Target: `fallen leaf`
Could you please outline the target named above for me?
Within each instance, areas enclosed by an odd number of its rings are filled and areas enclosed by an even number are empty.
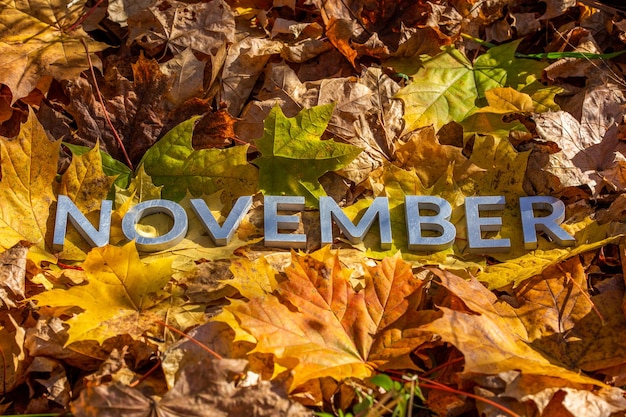
[[[67,110],[74,118],[78,126],[77,137],[67,141],[92,148],[97,141],[101,141],[108,153],[116,159],[127,163],[124,153],[107,120],[108,116],[133,164],[137,162],[162,133],[165,122],[165,111],[167,103],[164,99],[169,87],[169,78],[162,73],[156,61],[147,59],[141,55],[136,63],[132,64],[133,82],[121,75],[117,67],[109,66],[105,72],[105,82],[99,81],[104,101],[103,107],[92,84],[85,79],[79,78],[68,84],[67,89],[70,100]]]
[[[192,118],[178,125],[170,131],[145,153],[142,163],[146,172],[157,186],[163,186],[162,194],[163,198],[177,201],[182,199],[188,191],[195,196],[212,194],[223,189],[222,201],[227,207],[231,207],[237,197],[244,195],[251,195],[256,192],[257,182],[257,171],[254,166],[248,164],[246,156],[248,146],[239,146],[223,149],[202,149],[197,151],[192,148],[192,135],[196,118]]]
[[[145,264],[140,260],[134,243],[131,242],[122,247],[108,246],[91,250],[83,264],[89,282],[85,285],[72,286],[68,289],[53,289],[31,297],[41,305],[56,306],[78,306],[84,311],[66,321],[69,325],[67,345],[77,341],[94,340],[100,343],[111,337],[127,333],[136,338],[154,326],[156,321],[163,320],[169,309],[171,303],[165,300],[170,295],[162,290],[170,279],[172,258],[165,258]]]
[[[468,376],[474,374],[496,374],[513,370],[519,370],[524,374],[557,377],[577,387],[581,384],[601,387],[605,386],[599,381],[580,373],[578,369],[568,369],[558,357],[549,357],[543,352],[533,347],[530,343],[527,329],[516,313],[516,309],[504,302],[497,300],[496,296],[474,279],[466,281],[449,272],[432,270],[441,280],[441,285],[461,300],[467,310],[463,311],[441,306],[437,307],[443,312],[443,316],[421,327],[422,330],[431,332],[440,336],[442,340],[451,343],[464,354],[465,363],[462,375]]]
[[[13,94],[13,102],[28,95],[43,75],[50,75],[59,79],[72,79],[89,67],[87,54],[83,42],[88,46],[90,53],[98,52],[108,47],[106,44],[92,40],[81,27],[74,25],[83,12],[85,1],[54,0],[47,2],[40,2],[2,0],[0,7],[3,11],[0,17],[0,53],[4,57],[0,66],[0,82],[9,86]]]
[[[410,73],[414,80],[395,95],[405,102],[405,133],[431,124],[438,130],[447,123],[452,121],[461,122],[485,104],[485,93],[494,88],[511,87],[532,97],[536,107],[544,111],[554,106],[553,98],[557,91],[543,86],[539,81],[544,64],[528,59],[516,58],[515,53],[519,40],[491,48],[485,53],[479,56],[473,64],[457,49],[448,46],[442,53],[431,58],[422,59],[416,73]]]
[[[301,111],[298,115],[292,118],[286,118],[279,107],[274,107],[265,122],[264,136],[255,142],[262,156],[253,161],[259,168],[259,188],[267,195],[286,195],[305,196],[307,206],[316,207],[319,197],[326,195],[318,180],[324,173],[338,169],[344,166],[357,156],[361,150],[353,146],[329,140],[324,141],[320,139],[325,130],[333,112],[334,105],[330,104]]]
[[[310,412],[301,405],[293,402],[275,385],[267,381],[260,381],[256,384],[248,386],[236,386],[234,379],[244,372],[246,361],[230,359],[213,359],[208,361],[203,358],[183,370],[174,387],[159,399],[118,382],[89,387],[81,391],[80,397],[72,404],[72,413],[79,417],[94,417],[113,410],[126,416],[139,417],[148,417],[156,414],[165,417],[185,416],[210,417],[219,417],[248,414],[261,417],[279,415],[287,417],[299,417],[310,416]]]
[[[236,324],[222,314],[214,319],[226,322],[253,336],[257,343],[253,352],[273,354],[275,363],[293,372],[289,391],[312,379],[331,377],[339,381],[350,377],[362,379],[372,375],[374,369],[394,369],[415,368],[409,357],[411,351],[428,339],[416,337],[415,329],[427,318],[415,310],[421,301],[424,281],[413,274],[409,265],[398,256],[384,259],[376,268],[369,268],[365,276],[365,288],[357,294],[347,281],[351,271],[341,268],[338,257],[326,248],[312,255],[292,255],[292,265],[285,270],[287,279],[279,282],[273,292],[260,296],[257,287],[239,286],[248,301],[232,300],[225,310],[236,318]],[[250,273],[254,268],[233,270],[235,282],[239,279],[248,280],[246,276],[238,277],[237,272]]]
[[[160,48],[165,47],[174,53],[178,54],[189,48],[198,52],[217,50],[224,42],[231,43],[235,41],[235,26],[234,15],[229,5],[221,0],[212,0],[205,3],[189,4],[173,0],[174,1],[159,1],[147,8],[129,17],[128,22],[130,29],[127,42],[129,46],[133,41],[155,54]]]
[[[23,125],[17,138],[13,140],[0,139],[2,179],[0,183],[0,198],[3,202],[0,208],[0,248],[7,250],[23,240],[33,245],[29,251],[29,258],[39,263],[44,260],[55,262],[54,258],[47,249],[46,241],[50,208],[56,199],[54,190],[60,141],[51,142],[31,110],[27,123]]]
[[[16,302],[25,299],[25,289],[26,265],[28,248],[19,245],[0,253],[0,300],[6,307],[11,308],[17,307]]]
[[[168,94],[168,98],[173,104],[177,106],[183,103],[187,99],[201,95],[204,89],[203,85],[206,62],[198,60],[195,56],[191,48],[187,48],[168,61],[160,65],[161,71],[166,75],[172,77],[172,84]]]
[[[25,334],[25,329],[17,323],[11,315],[7,314],[7,322],[11,324],[9,327],[5,326],[0,326],[0,349],[4,360],[3,367],[3,371],[0,375],[2,394],[5,395],[24,382],[25,372],[27,365],[25,362],[27,356],[23,347]]]
[[[549,155],[548,161],[544,164],[540,164],[547,175],[554,175],[559,179],[561,188],[553,191],[558,192],[564,188],[589,185],[594,195],[598,195],[609,179],[614,178],[612,172],[626,154],[626,144],[619,140],[617,124],[621,121],[626,101],[620,89],[613,85],[598,85],[579,92],[580,110],[579,119],[565,111],[543,113],[533,116],[536,123],[537,131],[541,138],[554,142],[561,148],[561,152]],[[618,182],[608,182],[611,188],[623,189],[625,184]]]

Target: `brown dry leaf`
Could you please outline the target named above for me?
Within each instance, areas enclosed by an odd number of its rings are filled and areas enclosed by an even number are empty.
[[[618,86],[609,83],[586,88],[579,93],[571,106],[578,111],[566,112],[568,111],[549,112],[533,115],[537,130],[542,139],[554,142],[561,148],[561,152],[549,155],[548,160],[543,167],[543,174],[558,177],[561,188],[552,192],[562,191],[563,188],[588,185],[594,194],[598,195],[606,185],[610,189],[620,191],[626,189],[626,183],[608,181],[621,179],[614,172],[620,161],[623,161],[626,154],[626,144],[619,140],[617,126],[623,115],[626,99]],[[546,159],[542,154],[537,154],[532,157]]]
[[[13,102],[28,95],[42,76],[52,76],[59,79],[71,79],[78,76],[83,70],[88,68],[88,59],[83,42],[88,46],[90,54],[105,49],[108,45],[92,40],[81,27],[74,24],[83,13],[85,1],[53,0],[49,1],[3,0],[0,3],[0,52],[2,59],[0,66],[0,83],[8,85],[13,94]]]
[[[6,307],[13,308],[17,307],[15,302],[25,299],[25,293],[26,259],[28,248],[18,245],[7,250],[0,254],[0,301]]]
[[[24,381],[27,364],[25,361],[27,356],[24,347],[25,329],[16,322],[12,315],[7,314],[3,318],[4,326],[0,326],[0,350],[3,360],[3,370],[0,374],[0,393],[4,395],[12,390]]]
[[[105,118],[105,112],[108,114],[121,139],[132,162],[137,162],[145,152],[157,139],[161,133],[165,122],[165,112],[167,103],[164,99],[169,87],[169,78],[161,73],[159,66],[155,61],[140,56],[136,63],[132,65],[134,78],[132,82],[121,75],[115,67],[107,68],[105,75],[106,82],[98,81],[104,97],[104,109],[96,96],[94,88],[87,80],[80,78],[68,84],[67,90],[71,101],[66,110],[73,116],[78,126],[77,134],[80,139],[73,139],[72,142],[92,148],[99,139],[109,154],[120,161],[125,161],[122,151]]]
[[[412,273],[410,266],[398,256],[384,259],[376,268],[368,268],[364,278],[365,288],[357,294],[348,281],[351,271],[341,267],[339,259],[327,247],[311,255],[292,255],[292,264],[284,270],[287,278],[278,284],[272,293],[265,291],[260,297],[257,290],[248,291],[241,287],[249,301],[234,300],[216,320],[227,322],[239,334],[235,340],[256,340],[255,354],[272,354],[276,364],[291,371],[290,391],[311,380],[330,376],[339,381],[348,378],[363,379],[371,375],[374,369],[397,369],[416,368],[409,356],[413,349],[429,339],[429,335],[418,336],[416,329],[423,323],[432,318],[432,314],[416,311],[422,299],[424,281]],[[234,268],[235,281],[246,278],[253,268]]]
[[[170,102],[177,106],[181,104],[188,99],[201,95],[204,89],[203,85],[206,62],[197,59],[191,48],[187,48],[168,61],[160,65],[161,72],[172,78],[171,87],[168,93],[168,98]]]
[[[176,54],[181,53],[186,49],[190,48],[195,51],[210,54],[219,49],[223,43],[232,43],[235,39],[235,24],[234,15],[229,5],[221,0],[214,0],[204,3],[189,4],[173,0],[171,1],[159,1],[128,19],[129,28],[128,43],[136,42],[147,50],[155,53],[164,47]]]
[[[197,150],[201,149],[220,148],[230,145],[237,136],[234,130],[234,126],[237,119],[233,118],[226,110],[222,109],[214,112],[207,112],[198,122],[194,128],[192,143],[193,148]]]
[[[279,415],[287,417],[302,417],[311,415],[310,411],[286,398],[286,394],[281,392],[277,386],[267,381],[259,381],[246,386],[246,379],[238,387],[234,381],[243,373],[248,361],[228,359],[216,360],[197,359],[195,363],[190,364],[183,369],[173,388],[159,399],[146,395],[137,389],[118,383],[89,386],[81,392],[80,396],[72,405],[72,412],[79,417],[95,417],[114,410],[115,415],[151,417],[177,417],[183,415],[192,417],[222,417],[247,415],[261,417],[269,417]]]
[[[357,56],[357,53],[350,44],[350,39],[354,30],[353,27],[355,22],[351,19],[351,20],[331,18],[327,24],[326,30],[326,34],[331,43],[342,53],[355,68],[357,68],[356,60]]]
[[[283,49],[283,42],[253,37],[246,37],[229,48],[224,64],[221,80],[221,100],[225,103],[230,114],[238,116],[246,103],[259,76],[263,71],[270,57],[275,54],[279,54]]]

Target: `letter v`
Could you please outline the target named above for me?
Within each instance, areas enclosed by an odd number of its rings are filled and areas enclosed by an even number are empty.
[[[222,226],[219,225],[203,199],[192,199],[191,202],[193,210],[203,224],[212,239],[217,246],[227,246],[233,236],[235,231],[252,205],[252,196],[243,196],[238,198],[235,204]]]

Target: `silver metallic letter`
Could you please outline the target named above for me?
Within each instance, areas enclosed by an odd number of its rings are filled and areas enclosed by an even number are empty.
[[[305,205],[305,196],[264,196],[264,221],[265,245],[283,248],[304,248],[306,245],[306,234],[291,234],[279,233],[279,229],[290,230],[297,230],[299,223],[299,218],[295,215],[278,215],[278,210],[283,210],[298,211],[303,209]]]
[[[439,197],[431,196],[406,196],[405,201],[405,210],[408,238],[408,246],[409,250],[438,251],[443,250],[449,247],[453,244],[456,234],[456,230],[453,224],[449,221],[452,211],[450,204],[445,200]],[[422,230],[437,231],[440,235],[438,236],[426,237],[422,236]],[[438,214],[431,216],[421,215],[419,210],[431,210]]]
[[[142,251],[147,252],[154,252],[164,250],[175,245],[184,239],[188,228],[188,220],[184,209],[178,204],[172,201],[157,199],[142,202],[133,207],[127,212],[122,221],[122,230],[127,239],[131,240],[135,239],[137,248]],[[135,226],[145,216],[157,213],[164,213],[171,217],[174,223],[170,231],[162,236],[152,237],[143,236],[138,233]]]
[[[509,250],[511,246],[510,239],[506,238],[498,239],[485,239],[481,236],[483,231],[500,231],[502,224],[502,217],[480,217],[479,211],[484,210],[502,210],[505,206],[505,198],[502,196],[484,196],[482,197],[467,197],[465,200],[465,209],[466,215],[468,243],[470,252],[478,252],[482,253],[489,251],[505,252]]]
[[[392,243],[390,215],[387,197],[377,197],[362,217],[356,227],[331,197],[320,197],[319,205],[321,230],[321,244],[331,244],[333,240],[332,233],[332,219],[351,243],[361,243],[378,214],[381,245],[381,249],[389,249]]]
[[[85,240],[93,247],[100,247],[105,246],[109,241],[111,220],[112,200],[102,200],[100,214],[99,230],[96,230],[86,217],[83,215],[70,198],[64,195],[59,195],[58,197],[53,240],[53,250],[62,252],[67,228],[67,223],[68,217],[72,224]]]
[[[529,197],[520,197],[520,207],[525,249],[530,250],[536,249],[538,245],[536,233],[540,231],[544,232],[552,239],[562,246],[574,246],[576,242],[574,238],[562,229],[559,225],[564,220],[565,214],[565,207],[563,202],[556,197],[548,196],[531,196]],[[548,215],[543,217],[534,217],[534,209],[546,210],[552,212]]]
[[[247,212],[250,208],[252,204],[252,196],[241,196],[236,202],[228,216],[221,227],[220,226],[207,206],[204,200],[200,199],[192,199],[191,204],[193,210],[200,220],[217,246],[227,246],[244,217]]]

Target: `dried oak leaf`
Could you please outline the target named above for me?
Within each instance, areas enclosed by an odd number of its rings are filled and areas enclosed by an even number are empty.
[[[88,46],[91,53],[106,49],[108,45],[91,40],[81,27],[73,27],[84,11],[85,1],[54,0],[50,1],[2,0],[0,4],[0,53],[3,58],[0,64],[0,82],[9,86],[13,94],[13,101],[27,96],[36,85],[41,76],[50,75],[58,79],[72,79],[89,67],[88,59],[83,42]]]
[[[155,143],[162,131],[165,121],[167,102],[165,98],[170,86],[169,78],[162,73],[156,61],[144,58],[142,54],[132,67],[134,79],[130,81],[121,75],[115,67],[109,67],[105,72],[105,82],[99,81],[105,105],[103,109],[92,84],[83,78],[79,78],[68,84],[67,88],[70,101],[67,111],[73,116],[78,126],[77,135],[80,139],[72,139],[73,143],[93,147],[99,139],[110,155],[121,161],[126,161],[122,150],[106,120],[105,112],[108,114],[133,164],[137,162],[151,145]]]
[[[385,259],[375,267],[367,269],[364,278],[364,289],[356,293],[349,281],[351,271],[341,267],[339,257],[327,247],[311,255],[292,254],[292,264],[285,269],[286,280],[272,284],[272,274],[267,271],[267,265],[259,267],[266,270],[262,275],[269,280],[267,284],[250,285],[251,278],[248,274],[256,272],[256,267],[233,266],[234,281],[243,280],[249,283],[237,287],[249,301],[233,300],[215,320],[227,322],[235,331],[237,340],[256,341],[253,353],[273,355],[275,363],[289,370],[292,376],[289,392],[310,380],[328,377],[341,381],[346,378],[367,378],[376,370],[416,368],[409,356],[410,352],[431,337],[422,334],[418,336],[417,327],[431,319],[431,314],[416,311],[422,300],[424,281],[412,273],[410,265],[402,260],[399,255]],[[274,286],[270,293],[264,286]]]

